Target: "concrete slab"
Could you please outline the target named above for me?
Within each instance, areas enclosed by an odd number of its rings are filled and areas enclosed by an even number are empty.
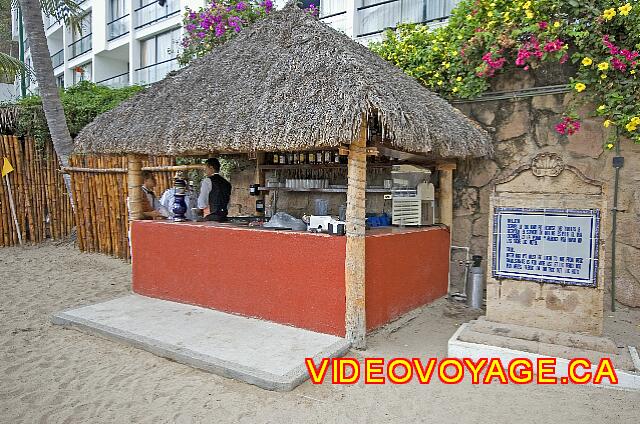
[[[534,365],[534,375],[537,371],[535,365],[538,358],[556,357],[556,369],[555,376],[559,378],[566,377],[570,358],[585,357],[590,355],[574,353],[567,357],[558,356],[554,354],[546,354],[541,351],[535,353],[510,347],[511,343],[505,343],[505,337],[496,336],[491,343],[487,337],[484,343],[464,341],[473,339],[470,333],[474,333],[472,322],[461,325],[448,342],[448,356],[458,358],[470,358],[475,361],[481,358],[499,358],[506,370],[510,361],[519,358],[526,358],[532,361]],[[605,387],[624,390],[640,390],[640,369],[636,372],[625,369],[620,369],[616,367],[615,371],[618,378],[618,385],[610,385],[605,378],[601,385],[588,384],[598,387]],[[608,354],[601,354],[601,357],[612,357]],[[590,372],[595,372],[595,365]],[[522,343],[522,338],[516,340]]]
[[[346,339],[265,321],[234,315],[199,307],[135,295],[130,295],[118,299],[57,313],[52,318],[52,323],[74,328],[142,349],[163,357],[226,377],[241,380],[268,390],[289,391],[306,380],[309,376],[303,359],[311,356],[317,361],[324,357],[335,357],[344,355],[350,346]]]

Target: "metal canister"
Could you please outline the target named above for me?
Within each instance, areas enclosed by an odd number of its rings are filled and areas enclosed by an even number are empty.
[[[476,309],[482,308],[484,296],[484,273],[481,264],[482,256],[478,255],[472,255],[472,266],[470,267],[466,283],[466,293],[467,297],[466,302],[467,306]]]

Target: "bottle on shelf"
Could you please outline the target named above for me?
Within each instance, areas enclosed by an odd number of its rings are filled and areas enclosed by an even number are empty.
[[[323,152],[321,151],[317,151],[316,154],[316,164],[322,164],[323,162]]]
[[[315,152],[309,152],[308,155],[308,163],[311,164],[315,164]]]

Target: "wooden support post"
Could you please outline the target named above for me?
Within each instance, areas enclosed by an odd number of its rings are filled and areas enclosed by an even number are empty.
[[[129,154],[131,155],[127,155],[128,165],[128,172],[127,179],[129,203],[129,221],[144,219],[143,208],[143,196],[141,188],[143,183],[142,178],[142,163],[141,158],[137,155]]]
[[[346,337],[355,349],[366,349],[365,277],[365,219],[366,173],[366,149],[367,123],[364,116],[358,138],[349,145],[348,168],[348,181],[346,219],[346,251],[345,266],[346,312],[345,320],[346,332]]]
[[[440,222],[448,226],[451,234],[452,234],[453,215],[453,171],[456,167],[455,163],[444,163],[438,165],[436,169],[440,172],[439,181],[439,204]]]

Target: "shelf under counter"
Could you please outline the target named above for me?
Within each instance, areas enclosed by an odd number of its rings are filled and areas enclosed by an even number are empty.
[[[321,189],[311,188],[297,188],[275,187],[260,187],[259,190],[264,192],[271,191],[299,192],[322,193],[346,193],[348,188],[325,188]],[[367,188],[366,191],[368,193],[381,193],[390,194],[392,189],[376,188]]]

